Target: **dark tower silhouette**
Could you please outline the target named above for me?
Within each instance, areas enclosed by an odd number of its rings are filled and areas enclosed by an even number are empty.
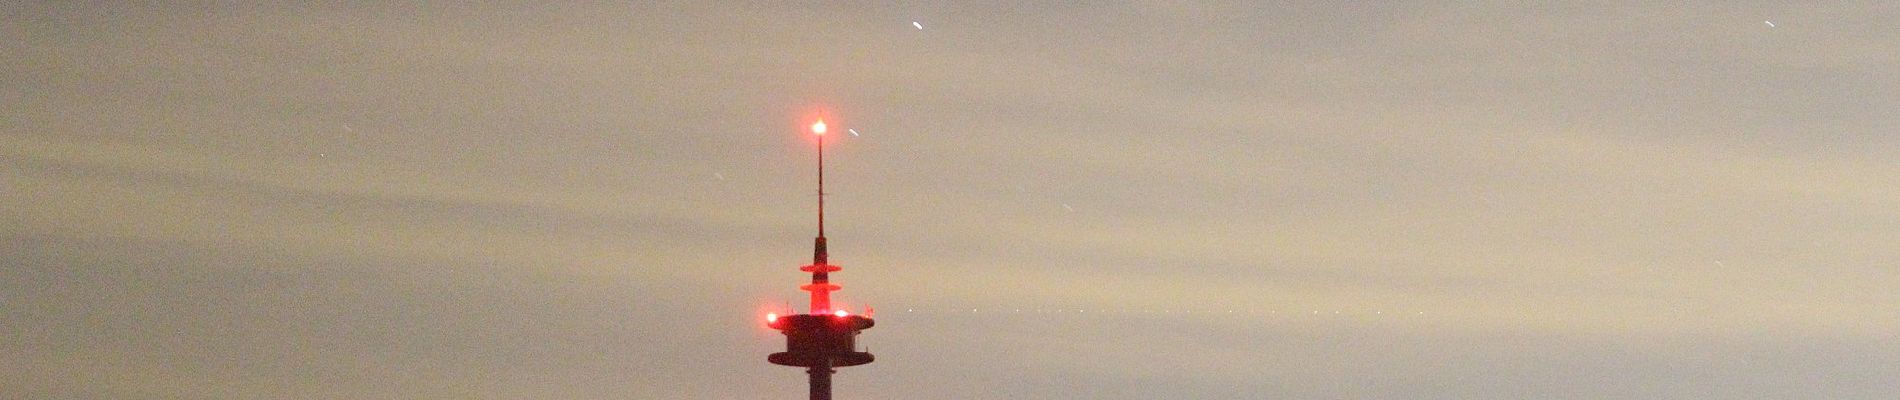
[[[826,129],[824,122],[820,120],[811,126],[818,143],[818,234],[815,240],[813,262],[799,269],[811,273],[811,282],[800,288],[810,292],[809,313],[783,316],[768,313],[767,324],[787,336],[787,350],[767,356],[769,362],[780,365],[805,367],[809,376],[810,398],[814,400],[827,400],[831,399],[830,380],[835,368],[866,364],[875,360],[872,354],[856,350],[855,339],[859,332],[874,325],[874,320],[866,316],[854,315],[842,309],[833,310],[830,303],[830,292],[841,289],[839,285],[829,283],[828,274],[842,269],[829,263],[824,229],[823,186],[823,140]]]

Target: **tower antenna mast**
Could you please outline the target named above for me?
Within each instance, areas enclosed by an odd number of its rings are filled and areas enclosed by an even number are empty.
[[[822,119],[813,124],[813,130],[815,134],[817,142],[817,191],[818,197],[817,206],[817,224],[819,241],[822,242],[824,235],[824,197],[826,194],[824,190],[824,159],[823,155],[826,126]]]

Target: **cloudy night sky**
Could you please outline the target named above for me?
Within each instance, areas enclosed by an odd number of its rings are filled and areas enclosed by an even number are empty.
[[[804,396],[805,372],[765,362],[786,344],[761,316],[805,305],[801,285],[815,232],[814,144],[804,126],[827,118],[827,229],[840,302],[856,312],[874,306],[878,323],[858,340],[879,360],[835,375],[838,399],[1398,399],[1891,398],[1900,388],[1900,112],[1900,7],[1891,2],[1736,2],[1539,4],[1416,2],[1075,3],[527,3],[155,4],[28,2],[0,10],[0,395],[3,399],[766,399]]]

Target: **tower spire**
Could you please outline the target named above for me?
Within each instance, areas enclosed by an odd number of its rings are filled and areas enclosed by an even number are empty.
[[[832,312],[829,293],[842,288],[828,282],[828,274],[842,269],[828,264],[828,252],[824,230],[824,198],[826,194],[823,187],[824,167],[823,154],[825,134],[827,130],[825,122],[821,119],[812,124],[811,129],[817,140],[818,228],[818,234],[814,243],[813,263],[800,269],[812,273],[810,284],[800,287],[810,292],[810,314],[826,314]]]
[[[824,142],[824,135],[827,130],[826,123],[821,119],[813,124],[812,129],[817,138],[817,182],[818,206],[817,210],[818,216],[817,222],[818,232],[818,237],[822,239],[824,236],[824,197],[826,194],[824,191],[824,160],[823,156]]]

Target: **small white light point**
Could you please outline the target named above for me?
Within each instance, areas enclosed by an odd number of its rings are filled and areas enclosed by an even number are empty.
[[[811,129],[814,134],[821,135],[825,134],[827,131],[827,127],[824,121],[819,120],[811,126]]]
[[[921,22],[913,21],[913,26],[917,28],[916,29],[920,30],[924,29],[920,23]]]

